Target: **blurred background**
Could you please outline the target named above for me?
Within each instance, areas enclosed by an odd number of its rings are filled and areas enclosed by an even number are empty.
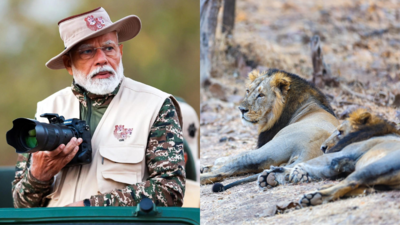
[[[183,98],[199,113],[199,2],[192,0],[142,0],[138,1],[118,0],[88,0],[84,1],[72,0],[67,1],[55,0],[1,0],[0,5],[0,89],[2,93],[0,100],[0,141],[0,166],[8,166],[15,165],[16,159],[15,150],[6,143],[5,133],[11,128],[13,120],[20,117],[33,118],[36,110],[36,103],[57,91],[71,85],[72,77],[64,70],[51,70],[45,67],[45,63],[63,50],[64,46],[59,34],[57,23],[64,18],[94,9],[101,6],[107,11],[112,21],[116,21],[128,15],[133,14],[139,16],[142,22],[142,29],[138,36],[131,40],[124,43],[124,54],[123,59],[125,76],[158,88],[164,91]]]

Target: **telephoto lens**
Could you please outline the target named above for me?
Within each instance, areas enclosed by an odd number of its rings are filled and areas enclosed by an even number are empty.
[[[6,138],[8,144],[15,148],[17,153],[31,153],[39,151],[51,151],[56,149],[59,145],[64,144],[66,145],[73,137],[80,138],[83,140],[76,155],[67,166],[91,163],[92,154],[91,143],[91,134],[88,126],[84,120],[74,119],[65,120],[63,116],[59,116],[58,114],[47,113],[40,116],[48,118],[50,123],[42,123],[33,119],[21,118],[15,119],[13,122],[13,128],[7,132]]]

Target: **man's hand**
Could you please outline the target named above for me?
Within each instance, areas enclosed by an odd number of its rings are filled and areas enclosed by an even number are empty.
[[[81,201],[75,202],[67,205],[64,207],[83,207],[84,205],[83,200]]]
[[[32,159],[31,174],[37,179],[41,181],[48,181],[52,178],[66,165],[71,161],[79,149],[79,145],[83,142],[81,138],[77,139],[74,136],[67,145],[61,144],[58,148],[53,151],[41,151],[32,153]]]

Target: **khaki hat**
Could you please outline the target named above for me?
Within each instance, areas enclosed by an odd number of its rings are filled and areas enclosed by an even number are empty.
[[[51,69],[61,69],[65,68],[63,62],[62,57],[77,44],[82,41],[114,31],[118,33],[119,42],[123,42],[134,38],[139,32],[141,28],[141,21],[137,16],[131,15],[123,18],[113,23],[105,10],[101,7],[100,7],[93,10],[80,14],[63,19],[58,24],[61,38],[64,42],[65,49],[61,53],[49,60],[46,64],[47,67]]]

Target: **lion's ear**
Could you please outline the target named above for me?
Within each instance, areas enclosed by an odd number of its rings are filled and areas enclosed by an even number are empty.
[[[358,121],[360,124],[364,124],[368,123],[369,119],[370,121],[371,115],[369,112],[364,112],[360,114],[358,120]]]
[[[253,82],[256,78],[260,76],[260,75],[259,71],[255,70],[251,71],[248,75],[248,76],[251,82]]]
[[[370,121],[372,116],[366,109],[361,108],[356,110],[351,113],[350,112],[349,119],[350,121],[354,121],[354,123],[360,125],[364,125]]]
[[[290,88],[290,77],[289,77],[282,73],[276,73],[272,79],[271,82],[271,86],[276,87],[281,91],[283,95],[286,95]]]

